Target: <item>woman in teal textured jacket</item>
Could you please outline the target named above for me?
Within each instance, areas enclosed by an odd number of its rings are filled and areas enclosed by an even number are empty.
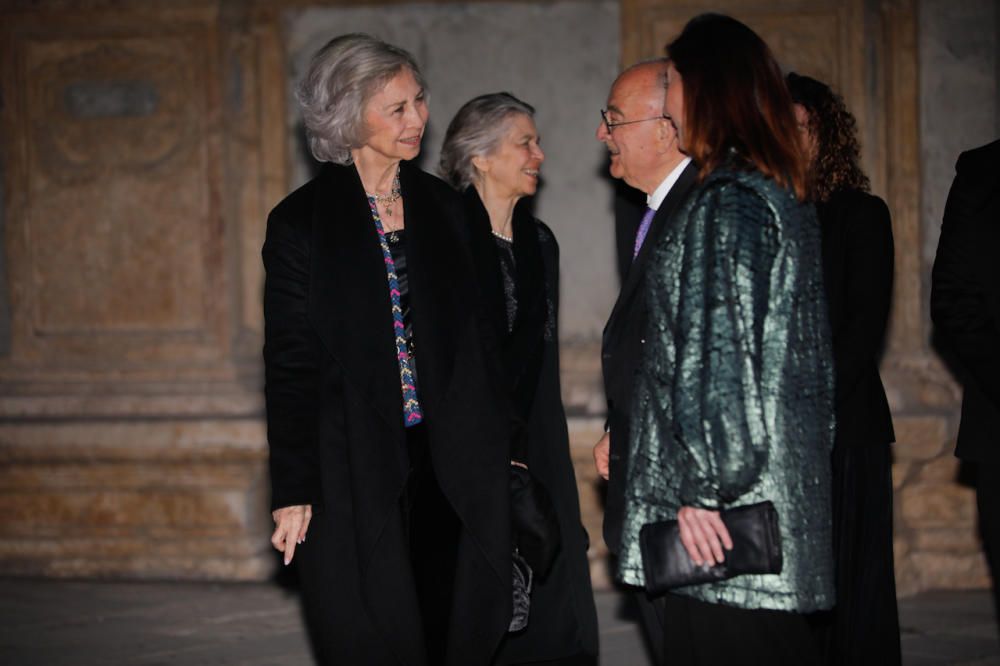
[[[696,565],[722,562],[732,542],[718,511],[770,499],[778,511],[784,564],[780,574],[743,575],[719,582],[676,589],[665,596],[666,661],[671,664],[816,664],[816,649],[804,614],[833,606],[829,459],[833,438],[833,384],[831,343],[821,271],[820,232],[813,207],[805,202],[805,172],[791,101],[780,70],[766,44],[746,26],[728,17],[708,14],[694,18],[667,48],[670,61],[664,112],[678,128],[682,148],[701,166],[700,182],[655,249],[646,287],[651,320],[636,385],[623,543],[618,576],[627,584],[645,584],[637,535],[644,524],[677,518],[683,545]]]

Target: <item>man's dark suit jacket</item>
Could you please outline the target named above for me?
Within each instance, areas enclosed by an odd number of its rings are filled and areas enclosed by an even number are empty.
[[[680,207],[696,181],[697,168],[690,162],[657,210],[641,250],[626,272],[620,293],[603,333],[602,350],[602,367],[608,410],[607,426],[610,432],[610,474],[607,491],[603,531],[605,542],[612,552],[618,552],[624,509],[624,489],[628,460],[629,424],[633,391],[633,381],[639,358],[647,321],[647,309],[643,288],[645,270],[650,255],[661,237],[668,220]]]
[[[961,153],[956,166],[956,176],[947,200],[938,248],[932,275],[931,312],[934,323],[950,345],[959,363],[964,392],[956,453],[959,458],[975,462],[1000,463],[1000,140],[979,148]]]

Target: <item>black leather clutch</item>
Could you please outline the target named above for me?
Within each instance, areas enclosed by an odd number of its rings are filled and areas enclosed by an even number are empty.
[[[659,595],[673,588],[723,580],[742,574],[754,574],[781,573],[782,557],[778,515],[772,501],[758,503],[721,511],[720,515],[728,530],[733,542],[733,549],[725,552],[725,562],[709,567],[698,566],[693,563],[680,540],[677,520],[664,521],[645,525],[640,530],[640,544],[647,592],[652,595]]]
[[[511,464],[510,471],[510,484],[512,535],[515,548],[530,567],[534,575],[541,579],[546,577],[560,548],[561,538],[558,519],[553,502],[545,487],[526,469]]]

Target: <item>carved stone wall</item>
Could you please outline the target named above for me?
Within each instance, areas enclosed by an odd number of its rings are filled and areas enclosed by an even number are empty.
[[[2,133],[10,342],[0,364],[0,562],[6,573],[84,576],[261,578],[271,567],[266,540],[265,445],[259,382],[259,252],[265,208],[285,186],[281,131],[283,107],[262,101],[281,72],[274,25],[255,25],[252,17],[212,3],[151,3],[109,7],[104,3],[53,3],[51,9],[7,10],[0,19],[3,98]]]

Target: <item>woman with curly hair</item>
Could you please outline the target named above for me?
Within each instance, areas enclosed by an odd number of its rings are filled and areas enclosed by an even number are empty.
[[[882,199],[869,193],[869,180],[859,165],[859,145],[855,120],[840,97],[827,84],[791,72],[787,77],[803,146],[809,161],[808,184],[821,226],[823,268],[833,337],[835,380],[836,435],[832,458],[833,535],[837,605],[832,612],[819,619],[828,664],[899,664],[901,659],[893,561],[891,451],[894,435],[890,411],[878,369],[891,299],[893,272],[893,241],[889,211]]]

